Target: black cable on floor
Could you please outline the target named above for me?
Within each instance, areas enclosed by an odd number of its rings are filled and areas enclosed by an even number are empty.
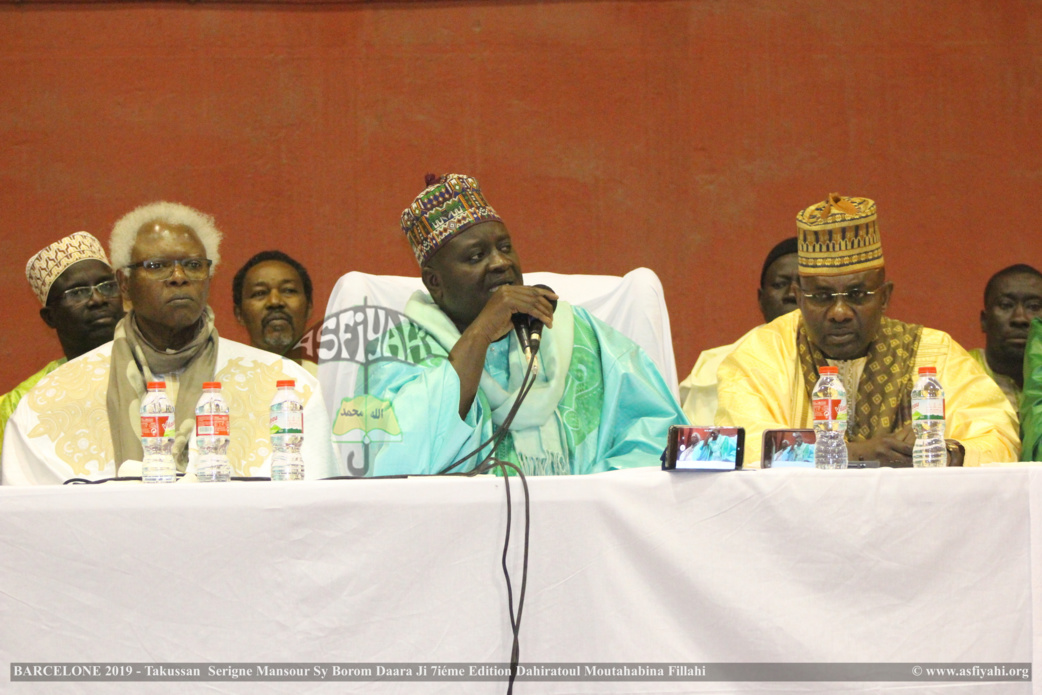
[[[518,670],[520,658],[520,642],[519,637],[527,583],[530,529],[530,497],[526,477],[517,464],[494,458],[489,462],[475,471],[475,475],[496,468],[501,469],[506,494],[507,508],[507,521],[502,560],[502,567],[506,583],[508,602],[508,609],[513,638],[511,652],[507,695],[511,695]],[[512,501],[509,480],[511,476],[509,469],[515,471],[522,483],[524,494],[525,523],[524,528],[522,573],[516,615],[514,609],[512,582],[507,562],[512,522]]]

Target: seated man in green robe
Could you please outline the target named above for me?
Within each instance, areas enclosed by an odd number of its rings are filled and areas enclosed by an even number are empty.
[[[1032,318],[1025,350],[1024,363],[1024,386],[1020,404],[1020,431],[1022,439],[1021,461],[1042,461],[1042,318]]]
[[[419,264],[427,292],[417,291],[406,305],[405,316],[424,335],[425,353],[371,360],[362,391],[389,402],[402,434],[398,440],[378,443],[373,475],[438,473],[472,451],[481,450],[454,470],[471,470],[493,449],[485,443],[505,420],[519,393],[528,363],[514,330],[513,317],[522,314],[545,324],[538,353],[535,382],[495,450],[496,457],[516,464],[527,474],[578,474],[658,464],[669,426],[686,422],[682,410],[650,358],[637,345],[581,308],[569,304],[549,289],[524,285],[520,261],[505,224],[484,197],[475,179],[452,173],[437,179],[428,175],[427,186],[403,213],[402,226]]]

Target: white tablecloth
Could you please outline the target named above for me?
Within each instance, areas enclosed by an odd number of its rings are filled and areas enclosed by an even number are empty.
[[[1042,469],[778,470],[723,473],[667,473],[649,469],[576,477],[531,479],[531,565],[521,636],[522,662],[1032,662],[1040,690],[1042,656]],[[14,692],[503,693],[500,682],[177,683],[9,683],[11,662],[506,662],[511,645],[500,561],[505,521],[503,479],[484,477],[145,487],[131,484],[0,489],[0,690]],[[619,681],[517,683],[517,693],[833,692],[1031,693],[1032,684],[716,683]],[[521,487],[514,479],[514,551],[520,546]],[[516,593],[520,582],[520,552],[510,553]]]

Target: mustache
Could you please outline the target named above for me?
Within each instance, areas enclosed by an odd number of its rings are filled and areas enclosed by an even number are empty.
[[[89,311],[86,314],[88,320],[93,320],[110,317],[119,318],[125,314],[121,304],[111,305],[113,304],[105,304]]]
[[[272,321],[280,319],[292,324],[293,324],[293,320],[290,314],[281,310],[273,310],[264,316],[262,320],[262,325],[266,325]]]

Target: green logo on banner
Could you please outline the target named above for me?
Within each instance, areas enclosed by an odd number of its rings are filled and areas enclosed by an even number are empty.
[[[391,405],[388,401],[366,394],[349,399],[344,397],[338,410],[332,429],[335,441],[343,443],[401,441],[401,431]]]

